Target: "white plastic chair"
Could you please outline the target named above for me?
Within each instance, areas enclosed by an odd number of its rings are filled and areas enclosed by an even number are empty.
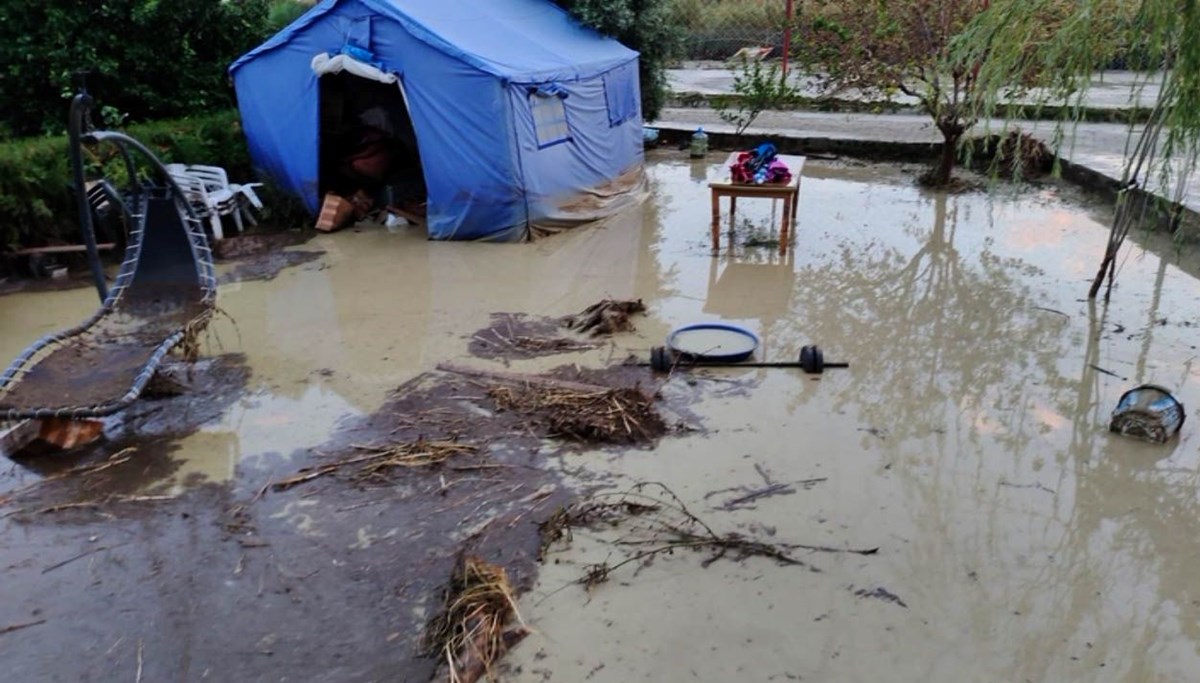
[[[168,171],[203,219],[207,217],[212,227],[213,237],[217,240],[224,239],[221,217],[228,215],[233,216],[239,232],[243,230],[240,206],[237,197],[230,189],[209,188],[203,179],[186,170],[179,170],[177,163],[167,166]]]
[[[259,210],[263,209],[263,204],[254,189],[256,187],[261,187],[263,183],[230,184],[228,180],[227,172],[221,167],[195,164],[187,166],[186,172],[202,179],[209,189],[228,190],[238,199],[239,203],[245,202]],[[257,224],[252,212],[243,204],[240,209],[248,221],[253,225]]]

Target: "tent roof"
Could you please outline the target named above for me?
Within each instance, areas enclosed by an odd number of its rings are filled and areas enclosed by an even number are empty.
[[[563,10],[547,0],[356,0],[373,12],[397,21],[416,38],[449,55],[493,75],[515,81],[536,81],[545,79],[589,76],[606,71],[635,59],[638,54],[615,41],[579,24]],[[237,60],[230,68],[231,72],[262,53],[282,46],[348,0],[323,0],[303,16],[257,48]]]

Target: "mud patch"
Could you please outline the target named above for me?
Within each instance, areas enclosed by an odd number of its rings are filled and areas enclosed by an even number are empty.
[[[274,233],[259,233],[243,234],[227,238],[213,243],[213,253],[216,258],[222,260],[234,260],[265,256],[281,251],[285,248],[306,243],[316,235],[299,231],[287,231]]]
[[[471,334],[468,350],[474,356],[487,359],[508,359],[540,357],[596,349],[600,344],[561,335],[561,321],[550,318],[519,313],[492,313],[490,325]]]
[[[282,545],[302,547],[315,564],[292,563],[291,574],[321,569],[311,580],[310,590],[328,590],[337,614],[358,615],[362,610],[391,641],[371,643],[345,642],[343,653],[355,661],[387,662],[370,670],[373,676],[427,681],[445,661],[445,638],[436,658],[427,655],[432,642],[422,635],[432,614],[444,612],[447,581],[461,588],[464,557],[504,572],[515,594],[531,588],[542,544],[539,528],[575,495],[563,485],[557,470],[546,467],[546,457],[569,448],[546,442],[546,432],[518,411],[501,411],[488,390],[505,382],[453,373],[427,373],[401,385],[377,412],[344,425],[324,444],[269,467],[247,495],[234,532],[240,540],[265,538],[277,556]],[[642,368],[636,380],[628,367],[587,373],[594,383],[607,376],[612,390],[651,376]],[[458,638],[452,648],[461,671],[481,672],[479,659],[461,648],[471,645]],[[520,631],[499,628],[482,644],[498,655]],[[370,594],[347,596],[347,576],[354,576],[352,586],[371,587]],[[553,377],[584,376],[577,368],[560,368]],[[328,565],[328,557],[345,558],[352,558],[335,568]],[[291,623],[295,618],[276,615],[280,623]],[[330,623],[330,615],[320,615],[319,623]],[[502,615],[498,624],[515,617]]]
[[[243,263],[239,263],[218,278],[218,284],[228,284],[236,282],[255,281],[271,281],[284,270],[288,268],[312,262],[324,255],[325,251],[315,251],[299,250],[297,251],[278,251],[255,256]]]

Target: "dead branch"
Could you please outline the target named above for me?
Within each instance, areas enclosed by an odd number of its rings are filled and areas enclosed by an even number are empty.
[[[646,308],[642,300],[623,300],[604,299],[577,314],[563,318],[563,325],[579,332],[590,332],[593,337],[624,332],[634,331],[635,327],[630,319],[631,315],[645,312]]]

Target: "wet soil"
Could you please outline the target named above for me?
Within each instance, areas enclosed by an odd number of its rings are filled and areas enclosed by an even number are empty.
[[[273,279],[285,269],[315,261],[323,256],[325,252],[308,250],[293,250],[291,251],[278,251],[253,257],[244,262],[238,263],[218,277],[218,284],[227,284],[236,282],[257,281],[268,281]]]
[[[282,232],[244,234],[228,237],[213,244],[213,256],[219,260],[238,260],[265,256],[281,251],[285,248],[303,244],[315,237],[315,232],[294,230]]]
[[[451,374],[429,372],[403,384],[376,413],[344,423],[323,445],[241,469],[235,486],[196,483],[177,495],[162,497],[169,459],[151,445],[156,441],[144,415],[187,414],[187,394],[158,401],[140,401],[124,420],[141,435],[128,441],[118,436],[42,474],[61,476],[71,468],[102,465],[116,454],[130,457],[116,468],[10,489],[0,550],[10,564],[5,575],[18,598],[0,610],[0,624],[45,620],[43,624],[6,635],[6,644],[23,648],[42,639],[45,627],[75,643],[77,654],[70,669],[84,680],[109,680],[133,674],[140,658],[145,660],[144,680],[331,681],[429,681],[439,661],[422,656],[421,634],[459,557],[467,553],[504,567],[519,592],[532,587],[540,544],[539,525],[574,495],[547,459],[566,452],[515,412],[494,412],[483,383]],[[276,492],[270,484],[304,470],[360,454],[363,448],[423,440],[452,440],[478,449],[435,466],[391,469],[384,475],[361,477],[347,469]],[[238,394],[235,362],[197,368],[190,400],[221,403],[204,393],[225,384],[232,389],[214,392],[229,401]],[[645,380],[629,368],[587,373],[564,367],[553,375],[629,387]],[[53,680],[35,659],[15,665],[19,680]],[[212,417],[212,410],[193,415],[197,421]],[[36,541],[15,543],[17,535]]]

